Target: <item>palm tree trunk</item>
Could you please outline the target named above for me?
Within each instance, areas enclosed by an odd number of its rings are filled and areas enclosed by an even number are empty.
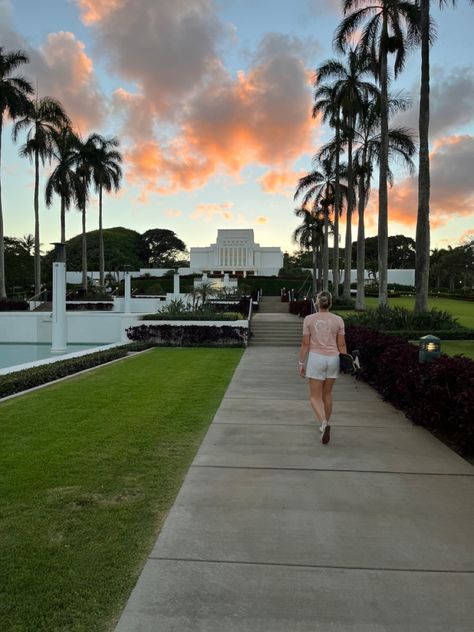
[[[100,284],[101,288],[104,288],[105,282],[105,270],[104,247],[103,237],[102,216],[102,184],[99,187],[99,252],[100,280]]]
[[[34,247],[34,274],[35,296],[39,294],[41,290],[41,270],[40,247],[39,209],[39,158],[38,149],[35,152],[35,178],[34,201],[35,228]]]
[[[83,177],[83,190],[84,198],[82,208],[82,287],[84,291],[87,291],[88,280],[87,273],[87,248],[86,225],[86,199],[85,190],[86,186],[85,177]]]
[[[313,266],[312,283],[312,298],[314,298],[318,292],[317,286],[318,272],[317,250],[317,246],[315,242],[314,232],[313,230],[312,241],[313,239],[312,250],[313,250],[312,255],[313,255],[312,262]]]
[[[428,305],[430,230],[430,162],[429,158],[430,80],[429,55],[430,0],[421,0],[421,81],[419,119],[419,143],[418,208],[416,232],[415,290],[415,312],[426,312]]]
[[[352,258],[352,223],[353,197],[353,169],[352,146],[352,116],[350,116],[348,123],[349,130],[348,151],[348,198],[346,216],[345,252],[344,275],[344,281],[343,296],[346,301],[351,300],[351,280]]]
[[[61,243],[65,244],[66,240],[65,217],[65,200],[63,195],[61,195],[61,205],[60,212],[61,234]]]
[[[337,299],[339,296],[339,223],[340,193],[340,176],[339,172],[340,168],[339,141],[339,124],[337,121],[335,130],[336,140],[335,174],[335,183],[334,206],[335,210],[334,221],[333,254],[333,278],[332,291],[333,297]]]
[[[329,251],[328,247],[329,227],[329,205],[324,208],[324,239],[323,246],[322,279],[322,289],[327,292],[328,289],[329,263]],[[326,193],[326,198],[328,198],[328,189]]]
[[[5,271],[4,243],[3,211],[2,206],[1,172],[1,161],[2,139],[3,117],[3,111],[0,114],[0,298],[6,298]]]
[[[387,19],[384,13],[380,59],[381,108],[381,142],[380,159],[379,182],[379,204],[378,227],[378,257],[379,279],[379,305],[386,305],[388,300],[387,279],[388,255],[388,199],[387,182],[388,160],[388,88],[387,65],[387,54],[386,41],[388,36],[387,29]]]
[[[364,276],[365,268],[365,226],[364,222],[365,202],[366,197],[364,183],[365,179],[365,175],[363,172],[360,176],[358,190],[358,225],[357,248],[357,285],[356,310],[365,310],[365,280]],[[365,165],[366,160],[365,151],[364,152],[362,165]]]

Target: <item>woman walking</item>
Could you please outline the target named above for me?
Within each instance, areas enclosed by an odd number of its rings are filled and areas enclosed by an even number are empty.
[[[340,316],[330,313],[332,302],[332,295],[326,291],[318,293],[316,300],[317,312],[306,317],[303,324],[303,335],[299,357],[299,372],[301,376],[309,378],[310,402],[316,416],[320,423],[321,438],[322,444],[327,444],[330,439],[330,419],[332,411],[332,391],[335,381],[339,374],[339,353],[347,353],[345,340],[344,321]]]

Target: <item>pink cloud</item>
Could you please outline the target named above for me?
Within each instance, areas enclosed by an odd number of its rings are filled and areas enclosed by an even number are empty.
[[[302,172],[295,172],[290,170],[288,171],[269,171],[260,178],[259,181],[263,190],[268,193],[279,193],[288,196],[293,196],[298,180],[306,173]]]
[[[195,220],[203,218],[208,221],[212,220],[216,215],[226,221],[231,221],[233,218],[233,214],[230,209],[234,206],[232,202],[226,202],[221,204],[200,204],[196,206],[195,211],[191,214],[190,218]]]

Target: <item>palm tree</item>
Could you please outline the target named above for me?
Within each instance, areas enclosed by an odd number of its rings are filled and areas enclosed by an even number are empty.
[[[11,75],[21,65],[29,62],[27,55],[20,50],[11,52],[6,51],[4,47],[0,46],[0,176],[1,174],[1,160],[2,140],[3,122],[4,116],[7,112],[9,117],[14,120],[26,112],[28,105],[28,95],[33,94],[33,87],[24,77]],[[3,213],[1,189],[1,176],[0,179],[0,298],[6,298],[5,273],[5,257],[4,238]]]
[[[297,208],[294,212],[297,217],[303,218],[303,223],[294,230],[292,237],[293,241],[299,245],[303,250],[312,250],[312,261],[313,265],[312,284],[312,292],[314,297],[317,293],[320,285],[319,282],[322,275],[317,271],[322,269],[319,264],[321,248],[324,242],[324,227],[325,221],[321,210],[314,204],[311,210],[304,207]]]
[[[341,118],[341,108],[338,102],[335,87],[328,85],[319,83],[319,79],[316,75],[315,85],[317,85],[314,96],[315,101],[312,112],[313,119],[321,112],[323,121],[328,123],[335,131],[334,139],[331,143],[331,148],[328,155],[334,156],[334,170],[335,174],[334,189],[334,212],[333,265],[332,269],[333,275],[333,279],[332,290],[334,298],[338,298],[339,294],[339,218],[342,210],[340,177],[341,179],[340,157],[342,150],[341,130],[343,126],[343,122]],[[320,151],[319,158],[323,158],[323,154]]]
[[[343,7],[345,17],[337,29],[334,39],[334,43],[337,50],[345,52],[350,45],[351,39],[357,30],[365,23],[358,45],[362,56],[371,60],[374,75],[379,82],[381,91],[380,104],[381,148],[379,170],[379,207],[378,230],[379,288],[379,303],[384,306],[388,300],[387,283],[388,251],[388,194],[387,185],[388,163],[388,120],[389,116],[388,95],[389,74],[388,69],[388,53],[395,53],[394,70],[395,77],[403,70],[408,48],[419,41],[420,10],[418,4],[407,0],[380,0],[376,3],[369,0],[344,0]]]
[[[92,178],[99,195],[99,253],[100,275],[100,285],[104,288],[105,276],[105,264],[104,255],[102,201],[103,191],[119,191],[122,174],[121,165],[122,159],[120,152],[116,149],[119,145],[119,140],[113,137],[107,139],[95,133],[93,141],[95,149],[91,157]]]
[[[41,289],[40,231],[39,224],[39,172],[40,160],[43,167],[47,159],[51,159],[52,153],[52,132],[71,123],[59,101],[49,97],[29,101],[28,109],[24,116],[14,124],[12,135],[15,142],[22,131],[27,130],[26,142],[20,149],[20,156],[28,157],[35,165],[34,210],[35,224],[34,249],[34,266],[35,294],[39,293]]]
[[[52,132],[52,156],[57,163],[46,184],[45,195],[46,204],[48,208],[52,205],[54,193],[60,197],[60,221],[61,231],[60,242],[66,243],[65,213],[73,203],[79,206],[81,205],[81,179],[75,168],[77,163],[77,158],[78,136],[68,127],[63,127],[61,130]]]
[[[346,217],[345,255],[344,278],[344,286],[343,295],[346,300],[350,300],[350,294],[352,259],[352,212],[354,205],[354,190],[353,157],[352,153],[354,126],[358,116],[368,96],[376,97],[378,93],[377,86],[363,79],[371,70],[370,58],[361,55],[358,49],[349,49],[346,64],[336,59],[331,59],[320,66],[317,70],[318,80],[334,79],[334,85],[336,100],[340,107],[343,118],[343,133],[347,141],[347,158],[348,199]]]
[[[429,273],[430,265],[430,165],[429,152],[430,90],[430,61],[429,50],[434,34],[431,26],[430,9],[430,0],[420,0],[421,58],[421,72],[419,122],[419,145],[418,196],[418,205],[416,231],[415,288],[415,311],[420,312],[426,311],[428,307]],[[438,0],[438,5],[442,7],[448,4],[448,0]],[[450,0],[451,4],[455,6],[457,0]],[[469,0],[472,5],[474,0]]]
[[[357,285],[356,310],[365,310],[364,281],[365,259],[365,230],[364,215],[370,193],[374,162],[379,165],[381,148],[380,121],[380,99],[368,101],[360,114],[357,128],[355,132],[355,140],[358,145],[354,158],[358,187],[358,227],[357,250]],[[391,185],[393,181],[393,175],[390,168],[390,162],[392,158],[402,163],[413,173],[414,169],[412,158],[417,150],[410,131],[404,128],[389,128],[389,158],[387,178]],[[408,103],[405,99],[395,98],[388,100],[391,111],[405,109]]]
[[[328,249],[331,207],[335,208],[335,199],[337,175],[334,168],[335,159],[331,156],[320,160],[316,160],[316,167],[319,164],[320,169],[316,168],[305,176],[299,179],[294,198],[295,199],[301,194],[306,191],[302,201],[302,206],[304,209],[309,207],[312,202],[314,209],[319,205],[319,212],[322,214],[324,222],[324,234],[322,264],[322,280],[323,290],[328,290],[329,262],[329,249]],[[339,215],[335,211],[335,217]]]

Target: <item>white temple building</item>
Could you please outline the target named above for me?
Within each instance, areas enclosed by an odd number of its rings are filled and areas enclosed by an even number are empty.
[[[240,276],[254,275],[269,276],[277,275],[279,271],[283,266],[283,251],[278,247],[262,247],[254,241],[254,229],[218,229],[216,242],[208,247],[190,247],[190,267],[192,272],[213,273],[229,273]]]

